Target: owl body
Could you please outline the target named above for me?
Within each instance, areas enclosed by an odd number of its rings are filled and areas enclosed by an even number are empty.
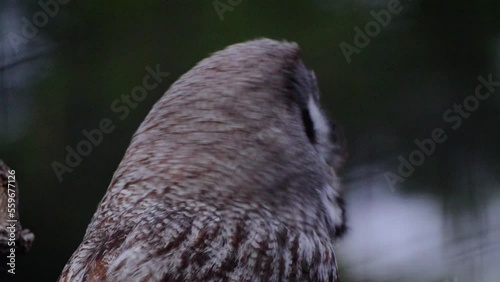
[[[337,133],[318,107],[319,94],[314,76],[300,61],[297,44],[261,39],[229,46],[202,61],[178,80],[154,106],[134,136],[88,228],[83,241],[62,272],[59,281],[339,281],[333,245],[335,240],[345,229],[345,218],[336,170],[340,166],[342,159]]]

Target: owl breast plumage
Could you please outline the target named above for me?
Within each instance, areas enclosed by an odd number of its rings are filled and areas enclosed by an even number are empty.
[[[345,229],[345,218],[339,182],[336,173],[343,159],[339,133],[319,108],[319,94],[314,73],[306,69],[299,57],[297,44],[264,39],[259,39],[230,46],[201,61],[192,69],[178,79],[154,106],[135,134],[86,232],[84,239],[63,270],[59,281],[339,281],[333,242]]]

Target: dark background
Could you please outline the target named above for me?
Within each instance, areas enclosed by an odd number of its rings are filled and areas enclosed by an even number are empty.
[[[337,255],[344,281],[498,281],[500,254],[500,108],[499,87],[470,114],[455,131],[442,115],[475,93],[479,75],[500,82],[500,2],[491,0],[467,1],[401,0],[402,13],[393,14],[389,24],[381,29],[359,53],[353,53],[349,64],[340,47],[342,41],[354,47],[355,27],[362,29],[375,18],[369,13],[387,9],[388,1],[282,1],[218,1],[234,7],[219,17],[212,1],[72,1],[59,5],[59,11],[28,40],[15,48],[12,42],[12,33],[22,36],[23,16],[33,23],[33,16],[44,9],[35,1],[19,1],[7,0],[0,5],[0,158],[16,170],[21,190],[21,217],[23,224],[35,233],[36,238],[31,253],[18,257],[15,276],[1,277],[2,281],[54,281],[81,240],[88,224],[133,134],[151,107],[177,78],[211,53],[231,44],[259,37],[267,37],[298,42],[305,64],[316,72],[325,108],[345,130],[350,156],[343,175],[347,200],[350,231],[339,243]],[[85,138],[81,131],[97,128],[102,118],[110,118],[116,127],[81,163],[59,181],[52,167],[54,161],[64,163],[67,145],[73,148]],[[413,141],[429,138],[435,128],[442,128],[448,137],[404,182],[390,187],[384,175],[398,172],[399,154],[407,160],[410,153],[418,148]],[[122,120],[111,109],[111,102],[141,83],[147,66],[157,66],[171,74]]]

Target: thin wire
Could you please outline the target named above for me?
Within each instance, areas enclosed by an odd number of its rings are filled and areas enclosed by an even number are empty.
[[[14,56],[18,59],[10,61],[4,61],[5,57],[4,52],[1,53],[3,53],[2,58],[2,62],[0,62],[0,71],[3,71],[7,69],[12,68],[18,65],[26,63],[37,60],[37,59],[48,56],[51,52],[55,51],[58,46],[58,44],[49,44],[42,48],[36,50],[36,51],[28,53],[29,52],[23,52],[28,54],[21,56]],[[2,49],[4,48],[3,46]]]

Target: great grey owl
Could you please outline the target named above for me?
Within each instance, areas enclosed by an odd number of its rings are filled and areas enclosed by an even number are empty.
[[[65,281],[339,281],[334,248],[335,239],[345,231],[345,216],[337,173],[343,162],[343,150],[338,131],[319,108],[319,93],[314,73],[306,68],[299,57],[297,44],[266,39],[259,39],[229,46],[203,60],[176,81],[152,109],[135,134],[87,230],[83,241],[67,263],[59,279]]]

